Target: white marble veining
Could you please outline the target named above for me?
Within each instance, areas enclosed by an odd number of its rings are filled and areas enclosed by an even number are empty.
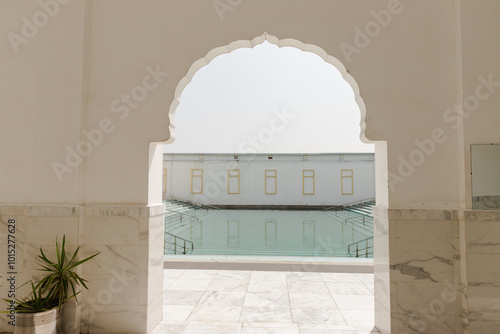
[[[403,219],[414,220],[432,221],[439,220],[454,221],[458,220],[458,210],[427,209],[387,209],[387,215],[388,219],[393,220],[399,220]]]
[[[207,289],[208,290],[222,291],[245,292],[248,290],[249,280],[242,279],[236,278],[238,279],[217,279],[218,275],[214,280],[213,279]]]
[[[199,334],[218,333],[275,334],[329,334],[342,333],[357,334],[380,333],[374,329],[374,295],[367,289],[362,291],[368,295],[336,295],[335,290],[343,291],[349,283],[362,287],[373,284],[373,274],[362,274],[271,272],[226,271],[172,270],[166,269],[163,282],[168,282],[163,295],[164,311],[164,319],[152,334]],[[255,286],[260,284],[264,285],[263,291],[252,291],[250,282]],[[276,286],[285,290],[268,291],[270,286]],[[192,288],[181,290],[176,288],[188,286]],[[297,292],[302,284],[305,288]],[[266,286],[265,282],[275,282]]]
[[[496,321],[500,322],[500,287],[469,287],[468,293],[469,295],[469,315],[470,319],[479,320],[487,320]]]
[[[465,221],[466,239],[467,254],[500,254],[500,227],[499,220],[495,221]]]
[[[317,294],[295,293],[289,293],[290,304],[292,308],[301,308],[314,309],[318,308],[323,309],[337,309],[337,306],[333,299],[332,294]]]
[[[289,307],[290,303],[288,293],[286,292],[248,292],[245,297],[244,304],[245,307],[260,307],[264,308],[281,307]]]
[[[245,299],[246,292],[232,292],[210,291],[206,291],[197,305],[204,306],[243,306]]]
[[[299,324],[309,324],[332,325],[345,326],[347,324],[340,310],[334,309],[329,309],[307,308],[293,308],[292,311],[292,322]]]
[[[432,282],[436,282],[453,281],[455,270],[454,253],[451,251],[419,251],[393,250],[391,254],[391,280],[396,281],[409,281],[414,280]]]

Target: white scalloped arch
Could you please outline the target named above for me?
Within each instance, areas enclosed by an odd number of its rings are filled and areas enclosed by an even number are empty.
[[[332,65],[339,70],[343,78],[351,87],[354,93],[355,99],[361,113],[360,122],[360,126],[361,130],[360,137],[363,142],[371,142],[365,137],[366,123],[366,108],[363,100],[360,94],[359,87],[353,77],[347,71],[344,65],[336,58],[327,54],[325,50],[313,44],[306,44],[294,39],[280,39],[267,33],[265,33],[251,40],[239,40],[231,43],[225,46],[214,48],[204,57],[199,59],[193,63],[185,76],[180,81],[175,89],[174,98],[169,109],[169,130],[170,136],[166,143],[172,143],[175,139],[175,126],[174,121],[175,117],[175,113],[179,104],[182,93],[184,89],[191,81],[198,70],[207,65],[215,58],[220,55],[229,53],[237,49],[244,48],[252,48],[266,41],[280,47],[293,47],[303,51],[311,52],[321,57],[326,62]]]

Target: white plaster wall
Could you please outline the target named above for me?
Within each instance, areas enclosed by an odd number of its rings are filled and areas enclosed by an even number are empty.
[[[400,4],[388,24],[356,54],[346,57],[341,48],[342,42],[354,45],[356,34],[355,29],[375,20],[371,11],[387,10],[395,2],[378,0],[369,2],[341,0],[333,1],[275,1],[272,6],[262,0],[244,2],[220,20],[211,2],[185,2],[169,0],[129,1],[100,1],[70,2],[26,45],[21,45],[19,55],[13,52],[5,35],[10,31],[19,32],[22,24],[19,17],[31,15],[39,7],[35,2],[2,1],[3,13],[9,13],[2,22],[5,78],[19,77],[18,73],[25,73],[21,80],[2,79],[2,102],[4,110],[21,110],[9,112],[9,121],[2,124],[2,133],[7,138],[19,138],[24,146],[4,147],[10,158],[3,161],[6,173],[2,173],[0,184],[15,189],[4,197],[6,202],[22,202],[34,197],[45,202],[76,202],[78,190],[83,201],[90,203],[147,203],[148,144],[169,139],[167,110],[174,95],[174,89],[192,64],[213,49],[240,39],[252,39],[265,31],[280,38],[291,38],[318,46],[344,63],[359,85],[367,107],[366,136],[371,140],[388,140],[389,170],[397,174],[401,156],[408,160],[412,151],[418,148],[413,141],[427,138],[435,125],[442,121],[442,112],[454,103],[456,78],[454,56],[454,2],[425,0]],[[434,207],[457,206],[457,175],[451,165],[456,162],[455,138],[450,136],[448,141],[436,148],[436,152],[402,181],[397,183],[390,200],[394,205]],[[67,145],[74,148],[81,139],[80,129],[93,130],[106,118],[110,120],[112,130],[86,159],[82,173],[85,178],[77,190],[77,169],[64,175],[64,184],[59,184],[50,165],[52,161],[65,161]],[[111,104],[143,83],[148,66],[170,74],[126,115]],[[425,175],[431,186],[423,186],[418,177]]]
[[[239,156],[241,160],[229,160],[233,157],[216,156],[210,157],[205,154],[203,161],[188,161],[198,157],[198,155],[181,156],[175,155],[175,161],[171,160],[170,155],[166,154],[164,160],[164,166],[167,170],[167,189],[166,198],[173,197],[205,204],[220,205],[331,205],[348,203],[375,197],[374,172],[374,162],[372,154],[360,155],[344,155],[344,160],[338,160],[338,156],[334,155],[317,156],[308,154],[308,161],[302,160],[302,156],[274,155],[272,161],[266,160],[267,156],[259,156],[253,160],[250,156]],[[240,169],[240,194],[228,194],[227,183],[227,169]],[[354,190],[352,195],[342,195],[341,188],[341,169],[353,169]],[[303,195],[302,170],[315,170],[315,195]],[[191,169],[203,169],[203,194],[191,194]],[[277,170],[277,191],[275,195],[265,194],[265,170]]]
[[[480,77],[500,78],[498,63],[500,52],[498,32],[500,3],[489,0],[423,0],[402,2],[389,22],[358,47],[358,52],[348,57],[342,52],[341,43],[356,44],[356,27],[363,29],[375,20],[373,14],[396,4],[394,0],[309,0],[243,1],[220,20],[210,1],[152,0],[69,1],[41,28],[14,52],[8,39],[10,31],[21,35],[24,17],[30,18],[41,9],[37,0],[5,0],[0,3],[0,187],[0,204],[20,204],[23,214],[5,214],[20,217],[35,204],[136,204],[143,207],[149,203],[149,184],[155,178],[161,183],[159,158],[150,175],[150,143],[164,141],[172,137],[168,130],[168,109],[175,95],[174,90],[191,65],[215,48],[239,40],[250,40],[266,31],[279,38],[291,38],[318,46],[342,62],[358,84],[366,106],[366,137],[371,140],[387,141],[387,150],[381,142],[376,145],[377,154],[388,154],[377,158],[377,195],[380,205],[392,208],[437,208],[450,210],[470,207],[470,144],[500,143],[499,94],[492,94],[455,130],[454,121],[443,117],[454,105],[476,95]],[[109,119],[106,135],[81,164],[71,168],[60,183],[52,168],[52,161],[64,162],[67,156],[66,146],[73,148],[84,139],[83,131],[97,128],[104,119]],[[130,107],[128,116],[112,107],[112,102],[144,84],[147,68],[157,68],[170,74],[136,106]],[[74,239],[84,244],[84,215],[66,220]],[[487,325],[477,316],[474,327],[480,332],[498,325],[498,317],[489,317]],[[151,296],[134,316],[142,317],[154,308]],[[44,237],[39,234],[40,227],[29,241],[35,247],[44,243]],[[460,256],[463,260],[467,251],[463,243],[467,230],[461,228]],[[484,263],[494,263],[498,253],[494,250],[483,257]],[[458,276],[467,283],[467,268],[464,260]],[[133,265],[143,265],[152,254],[145,254]],[[5,268],[5,258],[1,256],[0,267]],[[433,134],[434,129],[442,129],[445,133]],[[415,160],[409,168],[406,161]],[[390,331],[390,322],[383,330]]]

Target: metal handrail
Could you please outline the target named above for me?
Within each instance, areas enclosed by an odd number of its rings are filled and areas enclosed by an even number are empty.
[[[170,244],[174,246],[174,249],[169,249],[165,247],[165,248],[174,252],[174,254],[177,254],[177,239],[179,239],[183,241],[183,243],[182,247],[184,256],[187,252],[187,250],[186,243],[191,244],[191,251],[194,250],[194,246],[193,242],[190,241],[181,237],[179,237],[173,234],[166,232],[164,233],[173,237],[174,237],[174,242],[168,242],[166,239],[165,242],[166,244]]]
[[[191,217],[191,218],[196,220],[196,222],[198,222],[200,221],[198,217],[188,214],[169,209],[164,209],[167,211],[172,212],[176,214],[180,215],[180,219],[182,222],[183,216]]]
[[[368,238],[367,238],[348,245],[348,254],[352,256],[354,255],[351,252],[351,247],[356,246],[355,255],[355,257],[359,257],[362,256],[368,258],[369,255],[373,255],[374,253],[374,247],[373,242],[371,246],[369,244],[370,239],[372,242],[374,238],[373,236]],[[364,248],[359,248],[359,245],[364,242],[365,243]],[[360,251],[365,251],[363,252],[360,255]]]
[[[219,207],[214,206],[206,204],[199,203],[193,202],[187,200],[174,197],[170,197],[170,199],[178,201],[189,204],[193,206],[197,206],[204,207],[208,209],[221,210]]]
[[[334,208],[341,208],[349,206],[351,206],[359,204],[366,203],[370,202],[375,201],[375,198],[368,198],[370,199],[365,199],[347,203],[335,205],[335,206],[328,207],[322,210],[325,211],[330,210]]]
[[[344,221],[344,223],[355,223],[362,222],[364,226],[365,225],[367,220],[373,219],[374,218],[370,215],[364,214],[356,216],[347,218]]]

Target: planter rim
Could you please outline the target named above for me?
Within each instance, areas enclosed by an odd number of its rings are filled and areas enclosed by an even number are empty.
[[[43,312],[31,313],[16,313],[16,317],[15,326],[18,327],[32,327],[54,322],[60,317],[60,312],[58,312],[58,307]]]

